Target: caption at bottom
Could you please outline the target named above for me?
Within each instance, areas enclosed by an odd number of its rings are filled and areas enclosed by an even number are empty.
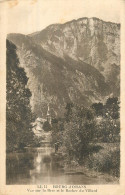
[[[84,185],[52,185],[51,187],[47,185],[37,185],[37,188],[35,189],[28,188],[27,191],[32,193],[33,192],[38,192],[36,193],[43,192],[53,192],[51,193],[56,192],[75,192],[73,193],[80,192],[85,192],[87,193],[92,192],[90,193],[94,192],[97,192],[97,189],[92,189]]]

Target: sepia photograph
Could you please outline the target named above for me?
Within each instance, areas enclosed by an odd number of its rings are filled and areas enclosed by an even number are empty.
[[[109,17],[108,21],[99,17],[84,17],[78,18],[72,18],[72,20],[60,23],[51,23],[41,30],[27,34],[28,25],[25,31],[27,33],[16,32],[8,33],[6,43],[6,140],[6,184],[58,184],[105,184],[118,183],[120,175],[120,92],[120,24],[117,17],[113,22]]]
[[[120,185],[121,155],[121,120],[120,116],[121,100],[121,30],[120,9],[118,0],[110,1],[96,1],[95,5],[91,0],[58,0],[35,0],[25,1],[11,0],[6,2],[6,20],[6,106],[5,165],[5,185],[51,185],[55,184],[72,185]]]

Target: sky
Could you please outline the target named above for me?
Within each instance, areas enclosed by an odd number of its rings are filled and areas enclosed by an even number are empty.
[[[120,9],[121,1],[123,0],[7,0],[3,3],[6,3],[6,17],[7,29],[7,33],[20,33],[27,34],[42,30],[43,29],[49,25],[55,23],[64,23],[71,20],[80,18],[85,17],[96,17],[101,19],[105,21],[109,21],[117,23],[120,23]]]

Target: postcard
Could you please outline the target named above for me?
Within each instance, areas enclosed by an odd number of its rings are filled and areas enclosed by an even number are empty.
[[[125,70],[125,56],[124,52],[125,48],[125,1],[119,0],[20,0],[1,0],[0,3],[0,140],[0,154],[1,158],[0,163],[0,194],[4,195],[61,194],[74,194],[121,195],[125,195],[125,189],[124,185],[125,177],[125,124],[124,115],[125,105],[124,101],[125,95],[125,84],[124,80]]]

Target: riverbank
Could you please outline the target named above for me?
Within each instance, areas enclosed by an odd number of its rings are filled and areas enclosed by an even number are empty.
[[[95,170],[82,166],[77,166],[79,167],[75,168],[75,172],[73,167],[72,169],[69,167],[65,169],[65,174],[68,175],[73,175],[71,176],[79,175],[83,175],[89,178],[94,179],[95,179],[95,184],[117,184],[119,183],[119,178],[113,176],[106,173],[94,171]],[[98,182],[96,183],[96,182],[98,178]]]
[[[6,162],[7,184],[41,184],[41,182],[49,184],[58,184],[56,183],[63,184],[80,184],[78,185],[87,184],[85,185],[92,184],[94,185],[99,184],[97,185],[104,184],[118,184],[119,182],[119,177],[117,177],[104,171],[96,170],[95,162],[99,162],[102,158],[101,156],[106,152],[106,156],[107,155],[106,148],[108,148],[111,154],[111,149],[114,153],[115,149],[116,151],[114,144],[103,144],[106,146],[101,148],[101,145],[99,151],[95,153],[92,152],[89,156],[83,159],[83,163],[80,165],[75,161],[70,161],[68,162],[65,155],[61,150],[61,147],[56,154],[53,147],[49,146],[45,146],[45,145],[38,148],[27,148],[25,152],[14,152],[7,154]],[[95,160],[91,163],[90,159],[92,159],[95,158]],[[89,166],[93,164],[93,168]],[[116,146],[117,150],[119,146]],[[102,164],[105,165],[104,161]],[[104,159],[106,157],[104,156],[103,156]],[[99,158],[101,159],[96,159]]]
[[[65,160],[64,161],[64,171],[65,175],[73,175],[71,176],[80,175],[85,175],[86,177],[98,179],[103,181],[103,183],[112,183],[114,184],[119,183],[120,170],[120,148],[119,143],[97,143],[95,144],[90,144],[90,151],[89,155],[84,158],[82,164],[80,165],[74,160],[69,162]],[[58,153],[53,156],[55,156],[54,158],[59,160],[64,159],[65,159],[65,154],[63,154],[63,150],[61,147]]]

